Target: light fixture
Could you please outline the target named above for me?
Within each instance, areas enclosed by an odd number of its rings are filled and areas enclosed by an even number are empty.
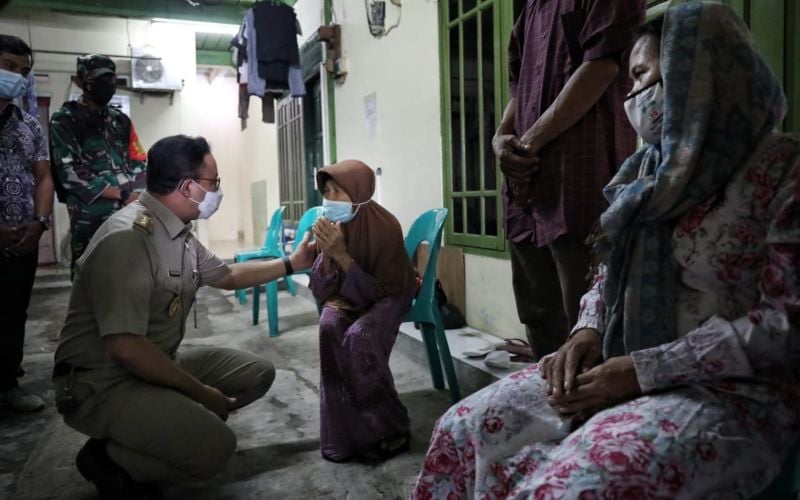
[[[385,31],[385,25],[386,5],[384,0],[365,0],[365,6],[368,25],[371,35],[377,37],[383,35]]]
[[[215,34],[235,35],[239,32],[240,26],[233,24],[226,24],[206,22],[186,20],[161,18],[153,18],[152,21],[157,23],[174,24],[184,25],[192,28],[196,33]]]

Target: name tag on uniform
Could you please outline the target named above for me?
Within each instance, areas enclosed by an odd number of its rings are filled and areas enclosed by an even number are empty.
[[[169,270],[169,276],[172,277],[180,277],[182,272],[174,270]]]

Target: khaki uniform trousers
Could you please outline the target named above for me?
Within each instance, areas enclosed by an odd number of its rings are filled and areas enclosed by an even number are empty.
[[[172,483],[203,479],[214,475],[223,469],[236,450],[236,438],[232,430],[215,414],[176,390],[148,383],[132,377],[102,392],[86,394],[87,385],[79,382],[75,392],[81,404],[77,412],[64,416],[67,425],[94,438],[108,440],[108,455],[137,482]],[[178,354],[180,366],[204,384],[215,387],[228,396],[237,399],[237,408],[243,407],[264,395],[275,379],[275,369],[269,361],[250,353],[222,348],[192,348]],[[82,401],[82,391],[87,397]]]

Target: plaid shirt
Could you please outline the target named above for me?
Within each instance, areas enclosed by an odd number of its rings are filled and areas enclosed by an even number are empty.
[[[568,233],[586,237],[607,205],[602,190],[624,159],[634,151],[636,135],[629,123],[623,107],[623,100],[629,89],[626,54],[632,43],[635,31],[644,19],[644,0],[529,0],[514,27],[509,44],[510,91],[517,101],[515,131],[521,137],[551,105],[570,77],[583,62],[609,57],[619,59],[621,67],[618,75],[596,104],[572,127],[541,149],[539,170],[530,187],[531,206],[524,208],[514,203],[507,182],[502,186],[507,237],[514,242],[531,241],[540,246],[549,244],[561,235]]]

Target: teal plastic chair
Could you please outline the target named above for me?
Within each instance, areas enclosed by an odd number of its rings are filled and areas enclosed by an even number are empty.
[[[253,260],[260,260],[280,258],[284,255],[283,244],[283,224],[285,207],[279,207],[273,214],[266,231],[264,242],[261,248],[254,250],[237,252],[234,257],[235,263],[241,263]],[[246,304],[246,290],[242,289],[236,289],[235,294],[238,299],[240,304]]]
[[[431,248],[420,288],[411,308],[404,321],[419,323],[426,349],[434,386],[437,390],[445,388],[442,373],[443,365],[453,403],[460,400],[460,392],[450,351],[435,295],[435,286],[437,275],[437,265],[443,227],[448,211],[445,207],[426,211],[414,221],[405,239],[405,249],[411,259],[422,242],[428,242]]]
[[[269,337],[275,337],[279,335],[278,322],[278,301],[277,297],[278,289],[278,283],[276,279],[265,284],[265,289],[268,319]],[[311,208],[304,213],[298,223],[294,241],[292,245],[292,252],[294,252],[302,241],[306,232],[310,231],[313,225],[322,214],[323,210],[321,206]],[[261,286],[253,287],[253,325],[259,324],[260,304],[260,292]],[[285,280],[288,289],[292,295],[296,294],[295,285],[288,276]],[[308,274],[311,269],[305,269],[301,270],[295,270],[295,275],[300,274]]]
[[[755,498],[758,500],[795,499],[800,491],[800,443],[797,443],[788,457],[779,475],[767,489]]]

